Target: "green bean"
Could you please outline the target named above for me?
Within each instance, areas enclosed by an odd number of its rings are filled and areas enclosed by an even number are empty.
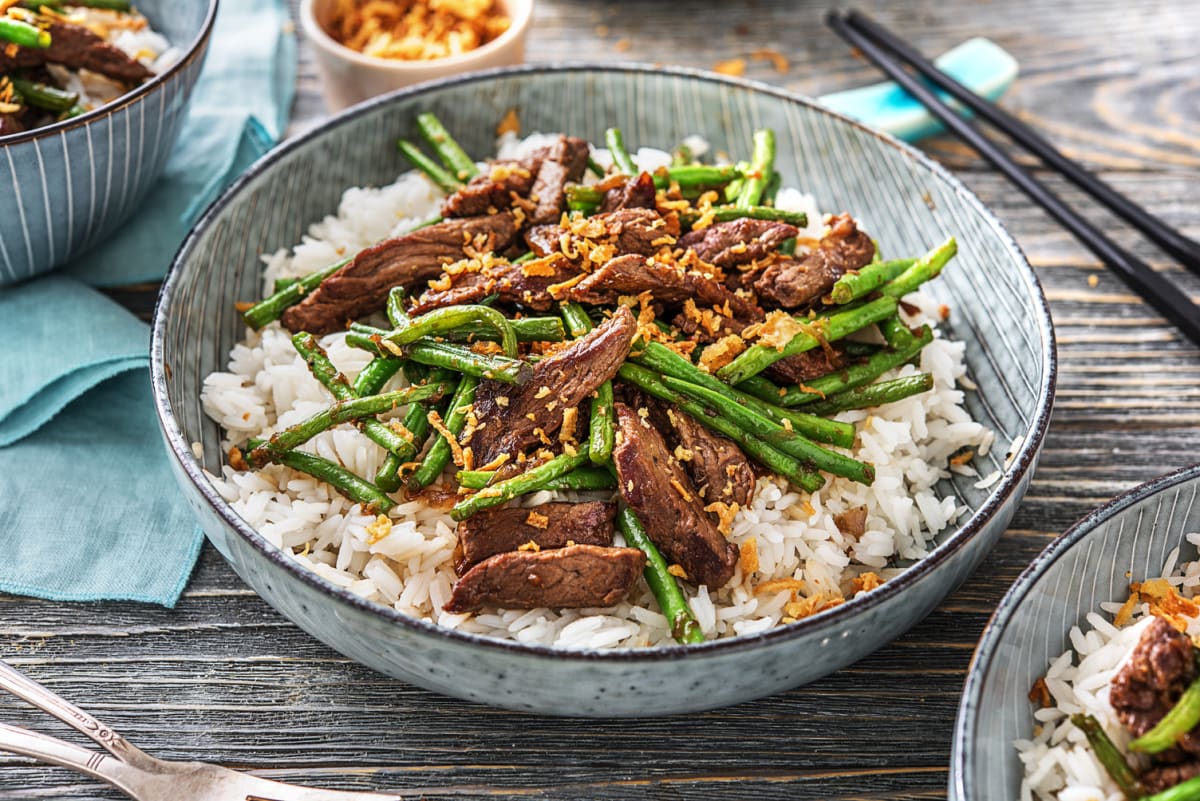
[[[589,153],[586,163],[587,169],[593,173],[596,177],[604,177],[605,173],[604,169],[596,162],[593,156]]]
[[[395,357],[379,356],[366,365],[356,378],[352,386],[357,396],[377,395],[404,363],[404,360]]]
[[[626,148],[621,131],[617,128],[608,128],[605,133],[605,141],[615,166],[623,173],[630,176],[636,176],[640,172]]]
[[[434,441],[420,466],[408,480],[410,490],[416,491],[432,484],[444,471],[452,456],[452,448],[442,435]],[[464,375],[461,379],[450,402],[443,424],[453,437],[457,437],[461,433],[466,421],[466,416],[473,403],[478,381],[474,376]]]
[[[767,182],[762,194],[761,202],[765,204],[774,204],[778,192],[782,184],[782,175],[778,170],[773,170]]]
[[[616,481],[605,467],[584,467],[578,468],[555,479],[546,482],[542,489],[549,491],[595,491],[612,490],[616,488]],[[476,490],[486,488],[494,479],[497,471],[458,471],[457,479],[461,487]]]
[[[383,336],[381,344],[385,342],[400,348],[412,344],[425,337],[434,336],[470,323],[488,326],[498,333],[503,353],[510,358],[517,356],[517,339],[507,318],[497,310],[481,305],[463,305],[439,308],[412,320],[408,325],[399,327]]]
[[[593,326],[593,322],[584,308],[579,303],[572,301],[562,305],[560,312],[568,333],[575,338],[581,337],[590,331]]]
[[[1200,677],[1192,682],[1175,704],[1159,722],[1147,732],[1130,743],[1128,748],[1133,751],[1151,754],[1157,754],[1176,744],[1180,737],[1193,729],[1200,721]]]
[[[790,256],[794,255],[797,247],[797,239],[794,237],[789,237],[782,242],[778,249],[778,251],[781,255]],[[804,215],[804,226],[807,226],[807,215]]]
[[[433,148],[444,165],[458,180],[465,182],[474,177],[478,172],[476,164],[447,131],[438,118],[430,111],[418,115],[416,119],[419,130],[429,145]]]
[[[750,168],[750,163],[746,161],[740,161],[736,163],[735,168],[740,175],[724,187],[725,199],[727,203],[735,203],[746,182],[745,176]]]
[[[406,295],[405,289],[401,286],[396,286],[389,291],[385,311],[390,323],[396,328],[406,327],[411,324],[411,320],[404,306]]]
[[[818,347],[822,341],[835,341],[863,328],[886,318],[895,312],[897,301],[892,297],[881,297],[856,308],[833,314],[825,318],[819,318],[811,322],[812,333],[804,332],[797,334],[782,350],[759,344],[753,345],[728,364],[717,371],[717,376],[729,384],[736,385],[780,360]]]
[[[77,102],[79,98],[78,93],[68,92],[41,82],[36,82],[17,77],[12,77],[11,82],[13,87],[22,97],[31,106],[55,112],[64,112],[72,108]]]
[[[591,462],[600,465],[605,464],[610,460],[615,441],[614,414],[614,399],[611,381],[606,381],[598,387],[590,405],[589,428],[589,449]],[[579,338],[592,329],[593,323],[583,306],[575,302],[569,302],[562,305],[561,312],[564,321],[572,336]]]
[[[1143,796],[1139,801],[1200,801],[1200,777],[1195,777],[1151,796]]]
[[[667,563],[653,543],[638,517],[630,508],[623,506],[618,513],[616,522],[628,546],[637,548],[646,554],[647,560],[643,575],[671,628],[673,637],[682,644],[696,644],[704,641],[705,637],[689,606],[676,578],[669,572]]]
[[[547,482],[568,474],[589,460],[587,444],[583,444],[574,453],[564,453],[549,460],[512,478],[493,484],[461,501],[451,509],[450,516],[455,520],[461,521],[484,509],[500,505],[519,496],[544,489]]]
[[[1143,796],[1144,790],[1136,774],[1126,761],[1124,757],[1112,742],[1096,718],[1092,715],[1076,714],[1071,716],[1071,723],[1083,731],[1096,757],[1125,796],[1132,801]]]
[[[672,152],[672,156],[671,167],[677,167],[689,165],[697,163],[691,148],[686,143],[680,143]]]
[[[776,151],[775,133],[773,129],[767,128],[756,131],[753,136],[753,150],[750,168],[747,172],[745,182],[734,204],[742,209],[758,205],[773,171]]]
[[[528,342],[545,341],[552,342],[564,340],[566,333],[561,319],[557,317],[529,317],[508,320],[518,342]],[[441,335],[450,341],[496,341],[500,337],[491,326],[469,323]],[[350,330],[369,336],[386,336],[390,331],[352,322]]]
[[[523,385],[533,378],[532,367],[525,361],[499,356],[481,355],[458,345],[427,340],[421,340],[400,350],[399,360],[409,359],[425,365],[444,368],[478,378],[485,378],[509,384]],[[380,342],[384,332],[362,324],[352,323],[350,332],[346,336],[346,344],[380,356],[393,352],[381,347]]]
[[[60,114],[57,119],[59,121],[70,119],[81,115],[90,110],[87,107],[77,102],[75,105]]]
[[[647,369],[631,362],[627,362],[618,369],[618,377],[637,386],[653,396],[672,404],[712,430],[724,435],[738,444],[747,455],[777,474],[786,478],[794,485],[812,493],[823,486],[826,481],[820,474],[807,468],[797,460],[744,431],[731,421],[723,417],[710,415],[704,404],[698,403],[665,386],[659,376]]]
[[[247,461],[257,467],[276,460],[280,455],[297,447],[318,434],[339,423],[352,421],[367,416],[382,414],[405,404],[439,397],[450,389],[445,382],[402,389],[387,393],[338,402],[303,421],[271,436],[264,444],[247,454]]]
[[[276,293],[280,292],[298,283],[301,279],[293,277],[289,277],[287,278],[276,278],[273,285],[273,292]]]
[[[747,207],[727,206],[719,206],[713,207],[713,222],[726,222],[738,219],[748,218],[784,222],[802,228],[807,226],[808,222],[806,213],[789,211],[767,206],[756,205]],[[689,214],[681,215],[681,223],[686,226],[692,225],[700,218],[699,214]],[[795,242],[792,238],[792,251],[794,254]]]
[[[415,403],[410,405],[403,419],[403,425],[410,433],[411,437],[409,450],[402,454],[389,454],[376,474],[375,483],[387,492],[394,492],[401,486],[400,469],[407,463],[411,462],[422,449],[431,429],[427,413],[435,407],[435,403]],[[449,382],[455,377],[451,371],[440,369],[429,371],[423,366],[409,362],[404,365],[406,376],[412,386],[426,381]]]
[[[844,274],[834,285],[829,295],[835,304],[843,305],[871,293],[886,283],[893,280],[907,270],[916,261],[913,259],[899,259],[888,261],[874,261],[857,271]]]
[[[932,332],[926,325],[918,334],[908,348],[898,351],[887,349],[870,356],[863,362],[809,381],[802,385],[787,389],[778,401],[782,406],[793,407],[825,399],[840,392],[868,384],[884,373],[913,359],[933,338]]]
[[[844,447],[852,447],[855,439],[855,430],[852,424],[822,419],[811,414],[798,413],[783,408],[752,393],[744,391],[742,387],[734,388],[698,368],[687,359],[661,344],[653,342],[646,345],[635,362],[663,374],[705,387],[730,399],[781,425],[787,420],[795,431],[811,439]],[[778,400],[778,387],[776,393],[772,400]]]
[[[27,22],[7,16],[0,16],[0,41],[7,42],[23,47],[38,49],[45,49],[51,46],[52,38],[49,32]]]
[[[60,9],[65,5],[128,12],[132,9],[130,0],[71,0],[67,1],[63,0],[24,0],[22,6],[35,10],[45,7]]]
[[[402,139],[397,142],[397,146],[400,151],[417,169],[423,173],[434,183],[447,193],[454,193],[464,185],[458,179],[419,150],[415,144],[406,140]]]
[[[729,165],[715,166],[692,164],[693,165],[673,166],[656,172],[652,177],[657,188],[666,188],[673,182],[681,188],[701,187],[726,185],[731,181],[742,177],[742,173],[736,167]]]
[[[309,275],[269,297],[261,301],[242,313],[243,320],[252,328],[256,330],[279,318],[286,309],[300,301],[305,295],[314,290],[327,278],[349,263],[353,259],[347,258]]]
[[[287,451],[280,454],[277,461],[287,467],[309,475],[328,484],[344,496],[362,505],[365,511],[375,511],[386,513],[395,506],[394,502],[376,486],[356,475],[342,466],[318,456],[299,451]],[[251,452],[266,444],[264,439],[251,439],[245,447]]]
[[[323,349],[319,345],[315,337],[305,331],[293,336],[292,341],[297,351],[305,361],[315,378],[328,389],[337,401],[348,402],[360,397],[344,376],[334,366]],[[409,440],[388,425],[375,418],[365,418],[360,421],[364,435],[389,452],[402,457],[408,450]]]
[[[818,415],[832,415],[841,411],[874,407],[898,401],[908,397],[928,391],[934,387],[933,375],[926,373],[921,373],[916,375],[906,376],[864,386],[828,396],[826,400],[817,402],[805,407],[812,413]]]
[[[881,287],[879,291],[884,294],[895,298],[899,298],[916,290],[920,285],[937,276],[945,265],[957,252],[956,240],[952,237],[918,259],[902,273]]]
[[[821,447],[796,433],[787,429],[748,407],[742,406],[717,392],[670,376],[664,376],[660,379],[665,386],[702,404],[714,414],[723,417],[748,434],[800,461],[833,474],[846,477],[869,486],[874,481],[874,469],[871,465]]]

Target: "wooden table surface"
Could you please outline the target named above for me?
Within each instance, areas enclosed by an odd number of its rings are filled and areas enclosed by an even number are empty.
[[[68,604],[0,596],[0,654],[161,757],[214,761],[269,776],[335,787],[393,789],[413,798],[708,799],[944,798],[954,716],[972,650],[995,604],[1030,559],[1079,516],[1125,489],[1200,458],[1200,354],[1075,242],[957,142],[941,137],[923,145],[980,195],[1017,237],[1044,283],[1057,329],[1060,363],[1057,403],[1040,466],[1012,527],[974,577],[914,630],[860,663],[805,688],[729,709],[679,718],[602,722],[532,717],[450,700],[392,680],[343,659],[284,620],[242,584],[211,547],[207,547],[187,591],[174,611],[130,603]],[[1193,0],[969,0],[878,2],[864,6],[928,53],[940,52],[974,35],[988,36],[1018,57],[1023,73],[1003,103],[1165,220],[1200,237],[1200,65],[1195,54],[1200,5]],[[822,27],[823,3],[539,0],[528,52],[529,60],[649,61],[707,67],[722,59],[747,58],[747,76],[813,95],[874,81],[877,75]],[[73,773],[0,755],[0,799],[120,797]],[[1184,272],[1053,176],[1048,181],[1194,298],[1200,295],[1200,278]],[[319,122],[324,111],[307,48],[303,43],[292,134]],[[0,719],[60,735],[63,728],[5,698]],[[114,293],[126,304],[145,313],[153,301],[152,287]],[[789,55],[785,74],[749,54],[767,46]]]

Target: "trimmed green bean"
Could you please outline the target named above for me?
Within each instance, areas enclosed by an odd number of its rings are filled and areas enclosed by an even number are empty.
[[[918,259],[902,273],[881,287],[879,291],[885,295],[898,298],[916,290],[919,286],[937,276],[945,265],[957,253],[957,244],[955,239],[951,237]]]
[[[433,483],[442,473],[451,460],[452,450],[445,437],[441,436],[434,441],[420,466],[408,480],[409,488],[415,491],[426,487]],[[443,425],[455,438],[461,433],[466,421],[466,415],[473,403],[478,379],[469,375],[463,375],[448,406]]]
[[[0,16],[0,41],[7,42],[23,47],[34,49],[45,49],[51,46],[52,38],[49,32],[27,22],[7,16]]]
[[[532,368],[527,362],[502,356],[490,356],[478,354],[462,346],[430,340],[421,340],[401,350],[402,356],[392,357],[402,361],[406,358],[425,365],[444,368],[478,378],[484,378],[510,384],[523,385],[533,378]],[[352,323],[350,332],[346,336],[346,344],[380,356],[392,353],[388,349],[381,347],[380,340],[386,332],[362,324]]]
[[[837,393],[868,384],[884,373],[913,359],[933,338],[932,331],[925,325],[908,348],[898,351],[887,349],[870,356],[863,362],[809,381],[802,385],[787,389],[778,401],[782,406],[792,407],[823,400]]]
[[[1200,721],[1200,677],[1192,682],[1175,704],[1159,722],[1147,732],[1129,744],[1129,750],[1150,754],[1157,754],[1175,745],[1180,737],[1193,729]]]
[[[921,373],[916,375],[901,377],[882,382],[867,385],[832,395],[825,400],[811,404],[806,408],[812,413],[818,415],[830,415],[847,410],[869,408],[890,403],[931,390],[934,383],[932,374]]]
[[[874,261],[857,271],[844,274],[834,285],[829,295],[835,304],[843,305],[873,292],[884,284],[893,280],[910,268],[915,261],[914,259],[899,259],[888,261]]]
[[[281,316],[286,309],[300,301],[305,295],[314,290],[327,278],[349,263],[353,259],[347,258],[309,275],[254,305],[242,314],[244,322],[252,328],[258,330]]]
[[[619,128],[608,128],[605,133],[605,141],[615,166],[623,173],[630,176],[638,175],[639,171],[631,156],[625,146],[622,133]]]
[[[747,207],[727,206],[718,206],[713,208],[713,222],[726,222],[738,219],[748,218],[784,222],[802,228],[808,225],[807,213],[789,211],[767,206],[756,205]],[[686,226],[694,224],[699,218],[699,214],[683,214],[680,222]],[[793,237],[790,251],[794,254],[795,242]]]
[[[1082,730],[1098,760],[1128,800],[1138,799],[1144,795],[1144,790],[1139,779],[1122,754],[1112,742],[1097,719],[1093,715],[1076,714],[1071,716],[1071,723]]]
[[[854,426],[848,423],[826,420],[808,413],[798,413],[781,407],[773,403],[779,398],[778,387],[770,386],[776,391],[771,401],[764,400],[762,396],[744,390],[743,386],[733,388],[711,375],[699,369],[688,360],[660,343],[653,342],[646,345],[635,362],[658,372],[704,387],[748,408],[782,426],[785,419],[795,431],[814,440],[849,448],[853,446],[855,435]]]
[[[396,328],[406,327],[411,324],[411,320],[404,306],[406,295],[405,288],[398,286],[393,288],[389,291],[385,311],[390,323]]]
[[[778,251],[781,255],[790,256],[794,255],[797,247],[797,239],[794,237],[789,237],[779,246]],[[805,227],[807,224],[807,215],[804,215]]]
[[[756,131],[753,136],[753,150],[750,169],[746,172],[746,179],[734,205],[743,208],[758,205],[774,168],[776,149],[775,130],[767,128]]]
[[[403,360],[395,357],[379,356],[366,365],[356,378],[352,386],[357,396],[364,396],[378,394],[404,363]]]
[[[316,455],[294,450],[282,453],[277,460],[281,464],[311,476],[328,484],[341,494],[353,501],[361,504],[366,511],[374,510],[384,514],[395,506],[394,502],[376,486],[339,465]],[[265,439],[252,439],[247,444],[247,450],[252,452],[266,443]]]
[[[818,347],[822,340],[835,341],[876,322],[880,321],[896,312],[897,298],[885,296],[869,302],[860,307],[833,314],[810,322],[814,333],[799,333],[781,350],[762,345],[753,345],[728,364],[717,371],[717,377],[735,386],[778,361]]]
[[[435,408],[436,403],[412,403],[403,418],[403,425],[410,433],[411,437],[409,450],[402,454],[390,454],[376,474],[375,483],[387,492],[394,492],[402,485],[400,471],[404,464],[412,462],[421,450],[430,433],[431,427],[428,417],[429,410]],[[423,366],[409,362],[404,365],[406,376],[412,385],[428,381],[447,382],[454,380],[454,375],[451,371],[440,369],[429,371]]]
[[[297,447],[318,434],[339,423],[352,421],[367,416],[382,414],[405,404],[439,397],[450,389],[445,382],[402,389],[387,393],[338,402],[303,421],[271,436],[264,444],[247,454],[247,461],[257,467],[276,460],[280,455]]]
[[[724,187],[725,199],[727,203],[736,203],[736,201],[746,183],[745,175],[750,168],[750,163],[746,161],[738,161],[734,167],[741,174]]]
[[[694,164],[679,166],[674,166],[655,172],[652,177],[657,188],[666,188],[673,182],[681,188],[716,186],[724,185],[744,175],[736,167],[729,165],[715,166]]]
[[[428,336],[435,336],[469,323],[491,327],[499,336],[500,343],[505,355],[513,359],[517,354],[517,339],[507,318],[497,310],[481,305],[462,305],[439,308],[411,320],[407,326],[399,327],[383,336],[381,341],[402,348]]]
[[[418,115],[416,119],[419,130],[426,141],[435,151],[446,168],[460,181],[466,182],[477,175],[478,171],[474,160],[466,153],[433,113],[426,112]]]
[[[397,142],[397,146],[401,153],[421,172],[444,191],[448,193],[456,192],[463,184],[453,175],[420,151],[414,143],[402,139]]]
[[[776,170],[771,173],[762,194],[761,202],[765,204],[774,204],[778,192],[782,185],[782,176],[780,172]]]
[[[549,491],[597,491],[612,490],[616,488],[616,481],[606,468],[583,466],[557,478],[546,482],[542,489]],[[496,475],[496,471],[458,471],[457,479],[461,487],[474,490],[483,489],[489,485]]]
[[[610,460],[615,441],[614,414],[614,396],[611,381],[606,381],[598,387],[590,405],[589,428],[589,449],[591,462],[600,465],[605,464]],[[572,336],[577,338],[582,336],[592,329],[593,323],[583,306],[575,302],[569,302],[562,305],[561,312],[564,321]]]
[[[833,474],[846,477],[869,486],[874,481],[874,469],[871,465],[821,447],[792,431],[759,414],[747,406],[743,406],[721,394],[704,387],[669,376],[664,376],[660,379],[665,386],[702,404],[713,413],[725,418],[742,430],[784,453],[814,467]]]
[[[565,340],[566,333],[562,320],[557,317],[529,317],[508,320],[519,343],[539,341],[554,342]],[[459,328],[442,334],[447,340],[458,341],[497,341],[500,337],[491,326],[468,323]],[[350,330],[368,336],[386,336],[390,331],[352,322]]]
[[[635,512],[623,505],[617,516],[617,524],[628,546],[637,548],[646,554],[647,560],[643,575],[671,628],[673,637],[682,644],[696,644],[705,641],[705,636],[691,610],[675,576],[668,571],[668,564],[652,541]]]
[[[826,481],[820,474],[802,465],[799,461],[746,432],[724,417],[710,415],[705,405],[694,401],[667,387],[655,373],[631,362],[627,362],[618,369],[618,377],[639,387],[650,394],[679,408],[707,427],[724,435],[738,444],[747,455],[801,489],[812,492],[823,486]]]
[[[60,9],[66,5],[70,5],[98,9],[102,9],[126,12],[130,11],[132,5],[130,0],[70,0],[66,2],[62,0],[24,0],[22,6],[35,10],[45,7]]]
[[[47,84],[16,77],[12,77],[11,82],[13,87],[29,105],[54,112],[64,112],[75,106],[79,98],[78,93],[68,92]]]
[[[593,173],[596,177],[604,177],[605,173],[604,169],[596,162],[593,156],[589,153],[586,163],[587,169]]]
[[[461,521],[482,510],[503,504],[521,495],[544,489],[547,482],[565,475],[578,468],[589,460],[587,444],[583,444],[575,453],[563,453],[543,463],[512,478],[499,482],[479,491],[455,505],[449,513],[454,520]]]

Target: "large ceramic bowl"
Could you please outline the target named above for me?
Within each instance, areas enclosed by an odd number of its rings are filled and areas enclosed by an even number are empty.
[[[341,652],[385,673],[440,692],[516,709],[591,716],[645,715],[713,708],[810,682],[871,652],[909,628],[968,575],[1006,527],[1028,484],[1047,424],[1054,385],[1054,349],[1049,312],[1035,276],[997,220],[959,182],[914,150],[777,89],[708,75],[657,68],[530,67],[473,75],[399,92],[352,110],[266,156],[211,208],[181,250],[159,300],[152,342],[153,381],[158,411],[181,486],[211,540],[245,581],[288,618]],[[974,478],[955,478],[939,487],[973,510],[939,538],[933,553],[881,588],[825,613],[761,634],[696,646],[612,652],[569,651],[502,642],[441,629],[355,597],[302,568],[255,533],[220,497],[201,472],[221,469],[220,430],[202,412],[199,396],[203,376],[224,367],[227,352],[244,333],[233,303],[259,295],[262,253],[298,242],[311,222],[333,211],[347,186],[387,183],[409,168],[395,152],[396,137],[414,137],[417,112],[433,110],[471,153],[491,153],[496,122],[515,106],[526,131],[563,131],[601,142],[605,126],[619,125],[629,143],[671,145],[689,133],[702,132],[718,150],[745,151],[755,128],[772,125],[779,134],[778,163],[786,184],[807,188],[826,208],[856,212],[888,253],[919,252],[953,232],[962,244],[960,256],[932,288],[953,310],[946,328],[966,344],[966,362],[979,389],[967,398],[971,414],[996,430],[997,444],[979,466],[984,475],[1001,466],[1010,444],[1018,441],[1010,468],[993,487],[977,490]]]
[[[182,52],[179,62],[116,101],[69,120],[0,139],[0,182],[5,187],[0,196],[0,285],[27,279],[64,264],[113,231],[133,213],[164,168],[182,125],[191,91],[203,64],[218,0],[141,0],[136,5],[153,27]]]
[[[1200,463],[1139,486],[1084,517],[1036,558],[1001,601],[980,642],[969,672],[955,728],[950,796],[958,801],[1010,801],[1018,797],[1023,768],[1012,742],[1032,736],[1034,708],[1027,696],[1035,681],[1045,674],[1050,662],[1071,647],[1068,632],[1075,625],[1086,625],[1085,616],[1104,602],[1123,602],[1129,596],[1129,584],[1160,576],[1170,550],[1182,546],[1180,560],[1197,559],[1196,549],[1184,540],[1187,533],[1200,532],[1200,467]]]

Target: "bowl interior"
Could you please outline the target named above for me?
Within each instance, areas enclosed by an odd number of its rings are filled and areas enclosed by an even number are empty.
[[[1085,625],[1085,616],[1107,601],[1125,601],[1130,583],[1160,576],[1170,550],[1181,546],[1180,561],[1196,559],[1196,549],[1184,540],[1187,533],[1200,531],[1200,464],[1141,486],[1086,517],[1036,559],[1002,601],[980,644],[968,678],[955,733],[953,788],[959,801],[1009,801],[1018,797],[1023,770],[1012,741],[1032,735],[1034,707],[1027,696],[1035,681],[1045,674],[1050,662],[1070,647],[1068,631],[1075,625]]]
[[[154,354],[168,365],[156,390],[170,443],[196,483],[204,484],[191,445],[200,444],[200,466],[216,474],[222,463],[219,428],[203,414],[199,398],[204,375],[224,368],[229,349],[245,333],[233,304],[260,297],[261,255],[298,243],[311,223],[334,211],[348,187],[385,184],[410,167],[394,148],[397,137],[417,138],[414,117],[422,111],[434,111],[470,154],[481,157],[494,152],[496,123],[515,107],[525,133],[561,131],[602,143],[605,127],[620,126],[629,145],[670,148],[690,134],[701,133],[716,150],[747,158],[754,129],[771,125],[778,133],[778,162],[785,184],[812,193],[825,211],[851,211],[880,243],[884,254],[919,254],[951,234],[959,238],[960,254],[930,290],[951,309],[944,331],[965,343],[969,375],[979,389],[965,394],[970,414],[996,431],[996,446],[975,462],[981,476],[1002,468],[1008,447],[1020,439],[1031,454],[1040,440],[1053,383],[1053,342],[1044,297],[1019,249],[975,198],[954,179],[905,146],[781,92],[696,74],[639,68],[568,67],[554,69],[530,67],[461,78],[398,93],[352,110],[298,141],[288,143],[258,164],[212,209],[182,250],[163,293],[156,323]],[[939,488],[973,510],[980,510],[1004,483],[977,489],[977,477],[955,476]],[[228,506],[208,492],[221,515],[247,537],[255,537]],[[956,533],[950,528],[938,538],[943,545]]]

